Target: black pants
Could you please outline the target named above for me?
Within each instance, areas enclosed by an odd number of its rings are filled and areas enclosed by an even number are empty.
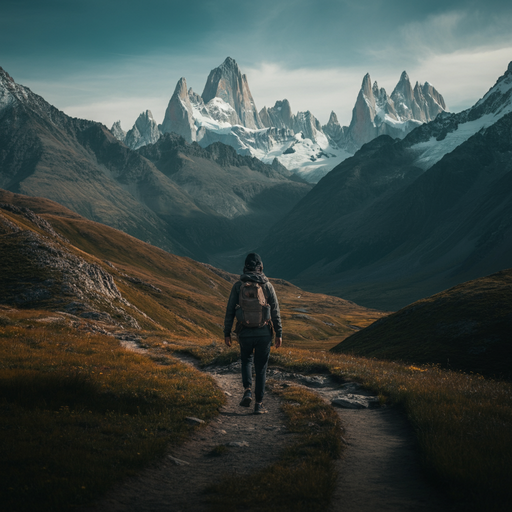
[[[269,357],[272,338],[269,334],[268,336],[261,336],[245,337],[240,339],[242,370],[242,381],[245,389],[252,387],[252,364],[254,361],[255,377],[256,375],[255,396],[256,402],[261,402],[263,398],[265,390],[266,373]]]

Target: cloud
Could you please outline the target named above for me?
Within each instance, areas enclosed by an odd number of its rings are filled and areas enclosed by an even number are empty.
[[[430,81],[443,95],[450,111],[459,111],[470,107],[488,91],[499,77],[504,74],[510,61],[512,61],[512,45],[503,48],[489,49],[485,48],[428,56],[416,65],[412,72],[421,82]]]
[[[331,110],[335,111],[341,123],[349,124],[351,117],[351,112],[358,94],[364,74],[361,68],[334,68],[314,69],[308,68],[288,69],[277,63],[262,62],[258,66],[244,70],[247,76],[252,95],[260,111],[264,106],[272,107],[277,100],[288,99],[294,112],[310,110],[323,124],[327,123]]]

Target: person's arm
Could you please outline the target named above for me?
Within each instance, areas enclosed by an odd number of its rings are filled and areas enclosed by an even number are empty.
[[[232,342],[231,339],[231,332],[235,316],[236,305],[238,304],[239,292],[239,287],[236,285],[239,283],[235,283],[232,288],[229,299],[227,304],[225,317],[224,324],[224,331],[225,343],[229,348]]]
[[[268,283],[269,297],[269,304],[271,307],[271,317],[275,333],[275,347],[278,348],[282,345],[282,325],[279,304],[275,291],[271,283]]]

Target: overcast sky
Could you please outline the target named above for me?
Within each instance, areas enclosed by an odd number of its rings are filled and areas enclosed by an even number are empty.
[[[13,78],[70,115],[103,122],[109,127],[119,118],[125,131],[132,126],[139,113],[149,108],[159,124],[179,77],[185,76],[189,87],[201,94],[209,72],[229,56],[235,59],[247,77],[258,109],[285,98],[291,101],[292,111],[309,110],[324,124],[333,109],[342,124],[349,124],[352,110],[364,75],[369,72],[372,79],[391,93],[404,69],[413,81],[432,83],[444,97],[449,109],[455,112],[475,104],[504,72],[512,58],[512,1],[503,0],[251,0],[0,0],[0,64]]]

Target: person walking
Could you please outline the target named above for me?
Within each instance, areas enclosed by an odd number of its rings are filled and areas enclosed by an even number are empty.
[[[252,365],[254,361],[255,377],[255,399],[254,414],[262,414],[267,412],[262,403],[265,390],[266,374],[273,334],[275,331],[275,347],[279,348],[282,344],[282,327],[278,300],[274,288],[263,272],[263,264],[259,254],[251,253],[246,256],[243,272],[239,280],[233,285],[228,302],[225,316],[224,329],[225,343],[230,348],[232,344],[231,331],[235,317],[237,321],[236,332],[240,346],[242,367],[242,382],[244,391],[240,406],[250,407],[252,400]]]

